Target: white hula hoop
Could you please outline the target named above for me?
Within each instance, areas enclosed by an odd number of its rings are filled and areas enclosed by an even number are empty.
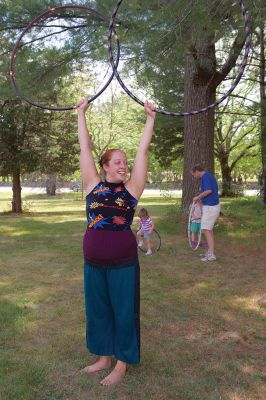
[[[189,208],[189,213],[188,224],[187,231],[188,241],[190,246],[193,251],[197,250],[200,244],[201,240],[201,228],[198,235],[198,239],[197,243],[195,247],[193,247],[191,240],[191,229],[190,231],[191,224],[192,212],[195,202],[196,201],[193,201]]]

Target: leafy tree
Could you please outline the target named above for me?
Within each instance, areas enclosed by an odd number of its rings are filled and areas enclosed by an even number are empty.
[[[151,147],[151,151],[154,152],[155,156],[159,163],[161,167],[168,169],[172,166],[173,162],[179,159],[183,159],[184,149],[184,120],[182,119],[165,118],[165,117],[157,114],[156,124],[154,134],[153,146]]]
[[[265,30],[266,10],[265,1],[261,0],[249,1],[252,21],[253,42],[252,40],[252,56],[250,60],[250,67],[252,74],[244,79],[244,82],[251,83],[257,85],[257,93],[261,94],[257,96],[258,106],[257,110],[259,114],[260,144],[261,164],[260,170],[261,170],[260,178],[261,188],[261,199],[263,204],[266,204],[266,88],[265,90],[266,84],[265,72],[266,66],[265,39]]]
[[[124,74],[136,73],[135,81],[138,87],[143,88],[146,94],[155,99],[159,106],[187,111],[204,107],[215,100],[218,85],[226,80],[230,82],[236,74],[237,60],[242,50],[244,41],[242,17],[238,4],[227,0],[222,2],[214,0],[201,1],[165,0],[156,2],[149,0],[135,0],[131,2],[123,2],[117,21],[117,26],[123,47],[121,61]],[[167,156],[164,162],[169,164],[171,152],[177,156],[181,149],[182,131],[184,130],[184,181],[182,205],[185,212],[187,209],[197,185],[192,179],[190,171],[193,164],[200,162],[209,170],[214,169],[214,137],[215,115],[214,109],[207,112],[180,120],[171,120],[167,128],[161,126],[159,117],[155,140],[158,149],[166,149]],[[94,45],[96,50],[90,57],[100,61],[106,58],[106,46],[95,46],[106,39],[106,29],[95,22],[86,27],[87,44]],[[114,5],[114,0],[81,2],[92,6],[106,15],[110,15]],[[75,49],[83,49],[82,35],[75,34],[73,29],[68,44],[72,56],[83,52],[75,53]],[[42,5],[37,1],[37,7],[32,9],[23,16],[23,23],[39,9],[48,8],[48,2]],[[18,28],[16,13],[21,5],[29,4],[24,0],[19,0],[19,6],[11,16],[13,27]],[[260,12],[259,8],[254,10],[252,17],[254,22],[253,29],[257,27],[257,18]],[[134,84],[133,78],[129,76],[128,84]],[[59,5],[59,2],[49,2],[49,4]],[[156,150],[158,158],[162,151]],[[66,56],[66,63],[72,64]],[[261,0],[254,3],[262,5]],[[9,31],[5,26],[5,33]]]
[[[54,177],[71,173],[77,168],[78,163],[75,146],[76,140],[76,119],[73,114],[55,114],[33,107],[26,103],[16,99],[13,91],[10,87],[8,72],[8,61],[17,35],[28,22],[47,8],[54,7],[59,2],[49,1],[42,2],[38,1],[32,2],[21,0],[15,3],[8,1],[1,3],[0,12],[1,27],[0,48],[2,55],[0,64],[1,126],[0,136],[2,145],[1,150],[0,170],[3,175],[11,174],[13,178],[13,193],[12,210],[16,212],[22,212],[21,193],[21,174],[28,173],[38,169],[49,176]],[[37,90],[41,93],[48,102],[67,101],[73,104],[73,94],[70,89],[71,84],[76,77],[74,73],[70,74],[71,70],[67,64],[68,56],[61,63],[60,73],[55,67],[55,61],[64,56],[62,49],[51,48],[42,53],[38,51],[38,46],[26,50],[22,47],[21,56],[18,62],[18,75],[25,77],[25,87],[31,89],[30,94]],[[32,76],[33,83],[27,79],[26,71],[29,65],[26,61],[30,58],[39,61],[34,63],[31,73],[38,75],[39,69],[45,65],[48,71],[53,70],[53,77],[48,74],[42,75],[42,79],[35,81]],[[47,189],[49,194],[55,194],[55,185],[51,190]],[[64,89],[69,85],[68,92]],[[64,75],[68,75],[67,80]]]
[[[259,58],[259,76],[260,98],[260,134],[261,156],[262,163],[261,174],[261,199],[263,204],[266,205],[266,76],[265,72],[266,68],[266,51],[265,47],[266,39],[265,41],[266,27],[265,21],[266,13],[266,9],[264,4],[264,13],[262,13],[256,33],[258,47],[258,51],[256,53]]]
[[[249,94],[245,93],[245,96],[238,98],[236,94],[232,99],[227,99],[226,103],[218,108],[219,112],[216,113],[215,135],[215,154],[220,164],[222,179],[222,196],[230,196],[235,195],[231,185],[232,183],[232,174],[238,163],[244,158],[248,157],[252,158],[257,156],[259,143],[258,120],[254,107],[250,109],[247,105],[245,106],[247,95]]]
[[[3,176],[11,175],[13,182],[13,190],[12,211],[18,213],[22,213],[21,190],[21,174],[33,172],[39,166],[40,162],[41,136],[46,135],[51,125],[51,117],[49,113],[45,113],[41,110],[31,106],[19,100],[8,100],[2,103],[0,110],[0,137],[1,147],[0,174]]]
[[[56,179],[73,174],[79,166],[77,137],[76,132],[76,115],[70,112],[64,112],[59,115],[53,116],[51,123],[50,131],[41,137],[41,143],[42,147],[40,153],[40,163],[39,168],[41,172],[47,175],[46,186],[46,191],[48,195],[56,195]]]
[[[112,85],[110,89],[111,93],[110,99],[103,102],[100,100],[93,103],[88,113],[88,122],[89,130],[94,146],[93,151],[96,161],[98,161],[103,153],[110,148],[122,148],[127,154],[129,166],[132,166],[135,158],[136,152],[145,121],[145,115],[143,110],[135,104],[131,102],[130,98],[123,93],[115,94]]]
[[[143,1],[125,2],[119,13],[117,23],[121,25],[121,41],[125,47],[125,51],[122,55],[128,70],[136,72],[136,79],[139,86],[145,88],[147,93],[155,99],[159,106],[164,106],[171,109],[188,111],[202,108],[214,102],[217,88],[231,72],[230,80],[236,75],[235,68],[244,43],[243,22],[238,4],[227,1],[175,1],[167,0],[156,2],[147,0]],[[184,163],[182,207],[185,212],[199,183],[192,180],[190,170],[194,163],[201,163],[209,170],[214,170],[214,139],[215,113],[213,109],[198,115],[184,118]],[[113,1],[107,1],[103,4],[100,0],[95,3],[108,15],[113,6]],[[179,126],[169,132],[169,142],[172,142],[180,129],[180,122],[176,122]]]

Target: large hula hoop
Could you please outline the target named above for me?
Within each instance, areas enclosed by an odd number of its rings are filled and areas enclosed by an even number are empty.
[[[220,98],[213,103],[201,109],[188,112],[176,112],[168,111],[161,109],[155,109],[154,111],[161,114],[173,116],[186,116],[195,115],[206,111],[213,108],[219,104],[227,98],[231,94],[238,84],[241,79],[245,69],[247,62],[249,52],[250,48],[250,27],[249,18],[247,10],[244,5],[242,0],[238,0],[239,6],[240,6],[244,21],[245,43],[245,51],[243,59],[238,76],[236,77],[228,91]],[[144,102],[134,95],[126,86],[122,80],[118,72],[114,62],[113,54],[112,41],[112,37],[115,19],[119,8],[123,0],[118,0],[113,10],[109,25],[108,43],[109,45],[109,58],[115,75],[118,81],[125,92],[135,101],[140,105],[144,106]]]
[[[201,236],[202,232],[201,229],[198,236],[198,240],[195,246],[193,247],[191,239],[191,223],[192,213],[193,207],[195,203],[195,201],[194,200],[190,206],[189,213],[189,214],[187,230],[188,240],[190,246],[192,250],[197,250],[201,242]]]
[[[162,243],[161,237],[158,231],[154,229],[153,228],[153,233],[154,237],[153,240],[155,240],[155,246],[156,247],[152,246],[152,255],[156,253],[160,250]],[[138,246],[138,248],[141,252],[146,253],[147,249]],[[139,230],[137,230],[136,234],[137,234]]]
[[[89,13],[94,14],[107,23],[108,26],[109,19],[90,7],[82,6],[69,5],[57,7],[50,9],[43,13],[38,16],[27,25],[22,32],[17,40],[11,56],[10,65],[10,77],[12,84],[13,88],[18,96],[30,104],[37,107],[44,109],[56,111],[62,111],[75,109],[77,107],[73,106],[57,107],[49,106],[33,101],[23,94],[16,84],[15,75],[15,60],[18,48],[19,48],[21,40],[31,27],[35,24],[40,20],[52,13],[65,9],[81,9],[86,11]],[[109,79],[105,85],[92,97],[87,101],[90,103],[102,94],[111,82],[114,76],[114,70]],[[115,64],[115,68],[117,68],[119,63],[120,53],[120,46],[118,38],[116,34],[115,29],[112,29],[116,39],[117,49],[117,54]]]

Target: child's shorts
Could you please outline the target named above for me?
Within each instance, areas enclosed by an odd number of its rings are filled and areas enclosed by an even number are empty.
[[[142,229],[141,232],[143,236],[144,239],[146,240],[150,240],[151,238],[151,233],[143,231]]]
[[[196,222],[192,221],[191,223],[191,227],[190,228],[191,232],[196,233],[200,233],[201,229],[201,223]]]

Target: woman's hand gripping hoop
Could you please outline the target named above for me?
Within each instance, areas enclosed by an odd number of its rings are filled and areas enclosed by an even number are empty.
[[[193,242],[192,243],[191,234],[191,230],[192,216],[195,203],[195,201],[193,201],[193,202],[190,206],[189,210],[189,214],[187,230],[188,241],[191,248],[191,249],[196,250],[197,250],[200,245],[201,241],[201,229],[200,227],[198,234],[197,232],[198,238],[198,240]]]
[[[20,47],[21,41],[25,34],[38,22],[53,13],[59,11],[67,9],[74,9],[85,10],[90,14],[94,14],[101,20],[108,24],[109,19],[99,13],[95,10],[89,7],[83,6],[68,5],[64,6],[57,7],[50,9],[38,16],[25,27],[23,31],[20,35],[16,43],[11,56],[10,65],[10,77],[12,84],[17,96],[21,98],[30,104],[37,107],[44,109],[58,111],[62,111],[75,109],[77,107],[73,106],[57,107],[49,106],[39,103],[30,99],[22,93],[16,83],[15,76],[15,62],[17,51]],[[113,72],[105,85],[92,97],[87,101],[90,103],[102,94],[108,86],[112,80],[115,74]],[[115,30],[113,30],[116,40],[117,50],[117,54],[115,64],[114,63],[116,69],[119,63],[120,51],[120,47],[118,38],[116,34]]]
[[[245,68],[247,63],[248,55],[250,47],[250,26],[248,13],[244,5],[242,0],[238,0],[239,5],[242,13],[244,22],[245,42],[245,51],[243,59],[238,76],[236,77],[228,91],[219,99],[218,99],[213,103],[201,109],[188,112],[176,112],[168,111],[161,109],[155,109],[156,112],[166,115],[175,116],[186,116],[198,114],[206,111],[216,106],[226,99],[233,91],[236,87],[242,77]],[[117,13],[120,6],[124,0],[118,0],[113,10],[111,18],[109,24],[109,33],[108,38],[109,50],[109,58],[115,75],[118,81],[125,92],[134,100],[140,105],[144,106],[144,102],[134,95],[126,86],[122,80],[117,70],[117,66],[115,64],[113,56],[112,40],[112,36],[114,28],[114,24]]]

